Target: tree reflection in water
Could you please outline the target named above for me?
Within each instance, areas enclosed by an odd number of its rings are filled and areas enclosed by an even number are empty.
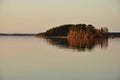
[[[101,39],[103,38],[100,39],[78,39],[70,38],[72,39],[68,38],[49,38],[47,39],[46,39],[48,43],[53,44],[51,45],[57,46],[61,48],[68,48],[73,49],[77,49],[81,51],[91,50],[96,46],[100,46],[102,48],[107,48],[108,44],[108,39],[106,38]]]

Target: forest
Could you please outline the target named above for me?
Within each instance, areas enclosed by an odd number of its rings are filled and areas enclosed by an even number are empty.
[[[104,27],[106,28],[101,27],[100,29],[96,28],[92,25],[90,23],[89,25],[83,24],[75,24],[77,25],[71,24],[66,24],[68,25],[63,25],[56,27],[53,28],[46,31],[47,32],[36,34],[39,35],[40,35],[48,37],[54,37],[52,36],[57,37],[59,37],[57,36],[62,37],[63,36],[68,38],[77,39],[93,39],[98,38],[96,39],[101,38],[107,38],[108,36],[108,28]]]

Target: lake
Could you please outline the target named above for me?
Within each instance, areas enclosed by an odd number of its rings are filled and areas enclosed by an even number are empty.
[[[2,36],[0,38],[0,80],[120,80],[120,38],[111,39],[98,42],[93,42],[92,44],[86,45],[79,43],[80,45],[77,43],[69,41],[68,43],[66,39],[48,39],[48,40],[40,38],[32,37],[13,37],[7,36],[9,37]]]

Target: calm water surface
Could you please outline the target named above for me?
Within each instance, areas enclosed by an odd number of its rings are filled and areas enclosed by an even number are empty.
[[[86,46],[82,47],[78,45],[68,45],[65,40],[60,41],[54,40],[48,40],[32,37],[0,37],[0,80],[120,80],[120,40],[119,38],[113,39],[109,39],[107,42],[106,41],[104,47],[102,43],[95,46],[95,43],[94,45],[89,47],[90,48],[86,48]]]

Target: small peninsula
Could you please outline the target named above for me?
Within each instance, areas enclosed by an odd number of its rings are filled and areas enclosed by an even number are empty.
[[[65,24],[67,25],[63,25],[56,27],[50,29],[45,32],[36,34],[37,37],[52,38],[70,38],[79,39],[77,38],[84,39],[92,39],[107,38],[111,38],[120,37],[120,33],[118,32],[108,32],[108,28],[106,27],[103,28],[102,26],[100,29],[94,27],[93,25],[89,24],[90,25],[82,24],[75,24],[77,25],[71,24]]]
[[[75,25],[71,24],[66,24],[68,25],[63,25],[56,27],[53,28],[46,31],[46,32],[42,33],[38,33],[36,36],[40,36],[48,38],[56,37],[60,37],[75,38],[107,38],[108,36],[108,28],[104,27],[106,28],[96,29],[93,25],[89,24],[90,25],[83,24],[79,24]]]

